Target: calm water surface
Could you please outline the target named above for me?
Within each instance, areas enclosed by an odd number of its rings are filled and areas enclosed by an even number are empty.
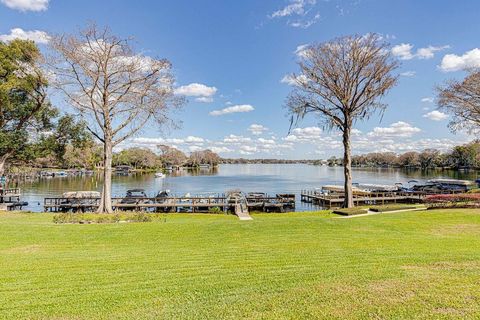
[[[167,175],[164,179],[155,178],[153,174],[142,174],[126,176],[113,176],[113,196],[124,196],[127,189],[141,188],[145,189],[148,195],[153,196],[160,190],[168,189],[175,194],[182,195],[186,193],[197,194],[222,193],[230,189],[239,189],[246,192],[265,192],[273,195],[277,193],[297,193],[297,210],[308,210],[313,208],[309,205],[299,203],[299,194],[302,189],[312,189],[327,184],[342,184],[343,176],[343,167],[336,167],[318,166],[299,164],[243,164],[235,165],[220,165],[217,170],[182,171]],[[22,191],[22,200],[30,202],[26,210],[43,211],[43,201],[44,197],[60,196],[67,191],[92,190],[100,190],[102,181],[101,176],[92,176],[88,177],[80,177],[48,178],[20,184]],[[381,168],[376,169],[355,168],[353,174],[354,182],[365,183],[392,184],[400,182],[408,185],[408,181],[414,179],[421,181],[434,177],[444,177],[475,180],[480,176],[478,172],[428,171]]]

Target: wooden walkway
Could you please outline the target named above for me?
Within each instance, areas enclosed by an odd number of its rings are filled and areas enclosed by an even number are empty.
[[[235,213],[239,219],[244,221],[247,220],[253,220],[249,213],[248,205],[248,201],[246,197],[243,193],[238,193],[232,196],[227,196],[227,201],[231,203],[232,202],[234,201],[235,203],[234,207]]]
[[[239,203],[235,205],[235,213],[241,221],[242,220],[252,220],[254,219],[250,216],[248,208],[246,204],[247,203]]]

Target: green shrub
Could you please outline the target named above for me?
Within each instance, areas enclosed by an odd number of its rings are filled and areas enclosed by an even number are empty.
[[[79,218],[79,214],[71,213],[61,213],[53,216],[53,222],[57,224],[74,223],[79,223],[80,219]]]
[[[117,223],[121,221],[138,222],[148,222],[152,221],[152,217],[159,218],[158,215],[141,212],[128,212],[124,213],[107,214],[85,213],[63,213],[57,214],[53,216],[53,222],[57,224],[78,223],[82,224],[97,223],[101,224],[104,223]]]
[[[210,208],[209,212],[212,213],[218,214],[223,212],[221,208],[219,207],[214,207]]]
[[[136,212],[131,216],[129,217],[128,221],[133,222],[151,222],[152,220],[152,219],[150,215],[143,212]]]
[[[405,210],[418,208],[420,206],[410,205],[400,204],[396,205],[395,204],[391,205],[379,206],[371,207],[370,209],[371,211],[378,212],[385,212],[401,210]]]
[[[96,217],[98,218],[93,220],[97,223],[106,223],[110,222],[110,217],[105,215],[99,215],[99,217]]]

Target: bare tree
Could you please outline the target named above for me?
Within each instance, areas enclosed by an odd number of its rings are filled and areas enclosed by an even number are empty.
[[[100,29],[93,25],[75,35],[64,35],[53,37],[51,44],[56,54],[52,58],[51,64],[55,77],[55,82],[70,104],[87,120],[89,130],[104,146],[104,183],[101,202],[98,212],[112,212],[111,195],[112,149],[139,132],[148,123],[156,123],[159,127],[173,123],[169,117],[170,110],[182,106],[183,98],[174,95],[173,86],[174,82],[170,61],[163,59],[156,59],[139,54],[134,51],[128,39],[122,39],[113,35],[108,28]]]
[[[450,122],[450,128],[454,131],[461,130],[465,130],[471,133],[479,132],[480,126],[480,70],[470,70],[469,75],[462,81],[450,81],[446,86],[438,88],[438,104],[440,107],[454,116]]]
[[[181,151],[173,147],[171,147],[167,145],[158,145],[157,147],[160,152],[160,159],[162,160],[163,164],[179,166],[184,164],[187,160],[187,156]]]
[[[310,45],[303,51],[299,62],[300,74],[290,75],[295,83],[295,88],[287,98],[287,106],[292,116],[292,124],[310,113],[317,115],[327,129],[336,129],[342,132],[343,137],[344,155],[345,198],[344,207],[353,207],[351,163],[351,133],[352,127],[356,121],[368,118],[375,112],[383,112],[387,106],[379,101],[397,82],[397,77],[392,75],[392,71],[398,67],[398,63],[393,57],[388,45],[378,35],[370,34],[363,36],[348,36],[335,39],[325,43]]]

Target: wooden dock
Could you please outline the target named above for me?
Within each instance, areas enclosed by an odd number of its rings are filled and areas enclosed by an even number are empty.
[[[284,212],[295,209],[295,195],[284,195],[257,197],[249,197],[245,195],[233,198],[223,194],[209,197],[201,196],[174,196],[150,198],[148,197],[123,198],[117,197],[112,198],[112,206],[114,210],[129,210],[153,212],[176,213],[180,212],[193,213],[220,213],[220,212],[236,214],[241,220],[250,220],[249,211],[274,212]],[[50,212],[94,212],[98,207],[100,202],[100,198],[75,198],[53,197],[44,199],[44,210]]]
[[[21,192],[20,188],[6,188],[4,189],[0,188],[0,203],[7,203],[16,202],[20,201]]]
[[[29,203],[20,201],[21,193],[21,192],[20,188],[3,188],[5,189],[0,189],[0,211],[22,210],[22,207],[29,205],[27,204]]]
[[[353,194],[353,201],[355,206],[366,205],[381,205],[401,203],[422,203],[426,196],[432,195],[433,193],[421,192],[390,191],[392,192],[371,192],[367,194]],[[322,194],[314,190],[303,190],[301,193],[301,202],[313,204],[327,209],[341,207],[344,202],[344,195],[341,193]],[[445,194],[459,193],[457,192],[445,192]]]

